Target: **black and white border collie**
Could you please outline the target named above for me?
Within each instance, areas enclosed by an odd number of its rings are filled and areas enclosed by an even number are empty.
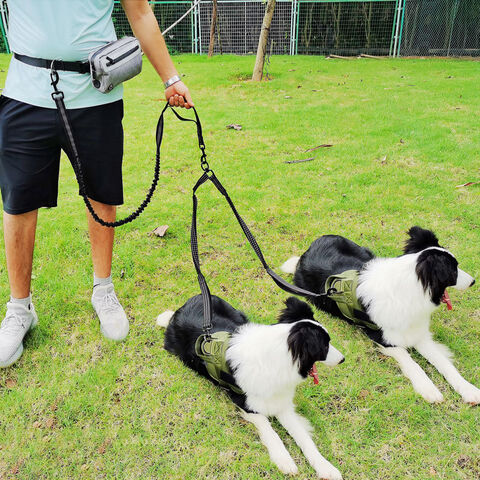
[[[292,257],[280,267],[284,272],[294,274],[294,284],[316,293],[323,293],[326,280],[329,276],[351,270],[359,270],[359,284],[357,290],[357,297],[372,321],[379,326],[380,330],[364,329],[368,336],[381,345],[381,352],[397,360],[403,373],[412,383],[415,390],[429,402],[443,402],[443,395],[409,354],[406,348],[413,347],[435,367],[468,404],[480,404],[480,390],[463,378],[450,360],[451,355],[447,348],[433,340],[429,327],[431,315],[442,301],[447,302],[446,288],[451,287],[463,291],[474,284],[474,278],[458,268],[458,262],[451,252],[440,246],[434,232],[415,226],[408,231],[409,238],[404,248],[404,254],[395,258],[376,258],[371,251],[341,236],[327,235],[318,238],[301,257]],[[334,301],[323,297],[318,298],[312,297],[310,301],[318,308],[339,317],[344,318]]]
[[[310,435],[311,428],[307,420],[295,412],[294,395],[297,385],[307,378],[316,361],[332,367],[344,361],[343,355],[330,344],[329,334],[314,318],[311,308],[305,303],[293,297],[289,297],[276,325],[262,325],[249,322],[245,314],[234,308],[221,298],[212,296],[212,332],[225,331],[232,333],[226,353],[226,359],[236,383],[243,391],[244,395],[227,390],[232,401],[240,407],[243,418],[254,424],[258,430],[262,442],[267,448],[271,459],[283,473],[297,474],[297,467],[277,433],[273,429],[267,417],[275,416],[294,439],[320,478],[338,480],[342,478],[341,473],[320,454]],[[167,311],[158,316],[157,325],[165,327],[165,349],[179,357],[184,364],[215,383],[209,375],[202,360],[195,353],[195,342],[202,333],[203,309],[202,297],[198,295],[189,299],[177,312]]]

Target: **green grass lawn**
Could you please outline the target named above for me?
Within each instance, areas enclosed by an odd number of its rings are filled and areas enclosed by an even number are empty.
[[[194,125],[178,122],[170,112],[167,118],[159,188],[151,204],[137,221],[117,230],[113,275],[117,292],[131,319],[130,335],[123,344],[104,341],[90,303],[92,273],[84,208],[68,160],[62,161],[58,208],[40,211],[32,289],[40,324],[25,341],[25,354],[15,366],[0,372],[0,479],[235,479],[284,478],[270,460],[253,426],[243,421],[224,393],[193,373],[163,349],[163,332],[155,326],[155,316],[167,309],[176,309],[199,291],[189,251],[191,188],[201,172]],[[217,56],[213,59],[188,55],[174,58],[192,92],[203,123],[208,159],[260,243],[270,264],[275,267],[294,254],[301,254],[317,236],[330,233],[342,234],[384,256],[399,255],[409,227],[415,224],[434,229],[443,245],[455,252],[462,268],[479,279],[480,185],[454,188],[468,181],[479,181],[480,62],[452,60],[327,60],[321,57],[272,57],[269,70],[273,80],[256,84],[246,80],[253,69],[254,57]],[[380,355],[371,341],[349,325],[326,315],[317,314],[347,361],[336,369],[320,371],[320,386],[305,381],[296,394],[297,409],[311,421],[318,450],[343,473],[345,480],[478,480],[480,476],[480,410],[465,404],[426,360],[414,356],[446,397],[442,405],[429,405],[414,391],[393,360]],[[212,290],[259,322],[273,323],[287,296],[266,277],[224,201],[210,184],[200,190],[199,239],[203,268]],[[125,86],[125,204],[118,213],[123,217],[142,200],[153,175],[154,129],[163,101],[163,88],[148,64],[143,73]],[[480,303],[477,285],[466,293],[451,292],[455,310],[440,309],[432,319],[433,336],[450,347],[460,371],[470,382],[480,386]],[[290,437],[275,422],[275,426],[300,469],[299,479],[313,479],[314,472]],[[8,300],[9,290],[2,244],[0,251],[0,299]],[[170,225],[164,239],[147,235],[158,225]],[[0,56],[1,82],[5,79],[9,56]],[[242,131],[226,130],[230,122],[243,125]],[[284,162],[314,157],[310,162],[291,164]],[[334,147],[304,152],[323,143]]]

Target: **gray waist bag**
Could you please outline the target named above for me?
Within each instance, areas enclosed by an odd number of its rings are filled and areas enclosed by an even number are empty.
[[[94,87],[102,93],[108,93],[115,87],[121,83],[132,78],[141,72],[142,66],[142,53],[139,41],[134,37],[123,37],[123,38],[107,44],[90,53],[88,60],[90,64],[92,82]]]

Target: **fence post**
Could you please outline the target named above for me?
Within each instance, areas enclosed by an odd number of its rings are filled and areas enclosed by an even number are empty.
[[[297,38],[296,33],[296,24],[297,4],[297,0],[291,0],[292,4],[291,10],[290,41],[290,55],[295,55],[296,43]]]
[[[397,21],[398,9],[398,1],[400,0],[395,0],[395,6],[393,24],[392,29],[392,33],[390,45],[389,56],[392,56],[395,39],[395,34]]]
[[[192,40],[194,48],[194,53],[196,54],[201,53],[200,49],[201,49],[199,37],[199,6],[198,4],[193,8],[192,13],[193,35]],[[195,0],[192,0],[192,5],[193,5]]]
[[[201,17],[200,12],[201,2],[199,2],[196,7],[197,13],[198,36],[197,43],[198,41],[198,53],[201,54],[202,54],[202,45],[201,26]]]
[[[300,5],[302,0],[298,0],[297,3],[296,21],[295,32],[296,30],[295,39],[295,53],[293,54],[297,55],[298,53],[298,48],[299,28],[299,23]]]
[[[404,20],[406,7],[406,0],[400,0],[400,2],[403,2],[401,19],[401,23],[399,31],[399,36],[397,40],[398,41],[397,52],[397,57],[401,56],[400,55],[400,52],[401,44],[403,33]]]
[[[398,0],[396,6],[396,12],[395,33],[393,43],[393,57],[399,56],[400,45],[402,34],[403,28],[403,24],[405,8],[405,4],[406,0]]]

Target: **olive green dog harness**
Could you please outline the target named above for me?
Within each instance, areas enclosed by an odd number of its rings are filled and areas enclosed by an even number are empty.
[[[212,333],[210,338],[206,335],[200,335],[197,339],[195,345],[195,351],[198,357],[202,359],[210,376],[222,386],[231,390],[241,395],[245,393],[238,387],[226,361],[226,352],[228,348],[231,337],[230,333],[225,331]]]
[[[359,272],[356,270],[348,270],[342,273],[334,275],[328,277],[325,286],[325,291],[332,300],[335,301],[341,313],[346,317],[356,324],[366,327],[372,330],[380,330],[380,327],[371,320],[358,299],[356,293],[359,280]]]

